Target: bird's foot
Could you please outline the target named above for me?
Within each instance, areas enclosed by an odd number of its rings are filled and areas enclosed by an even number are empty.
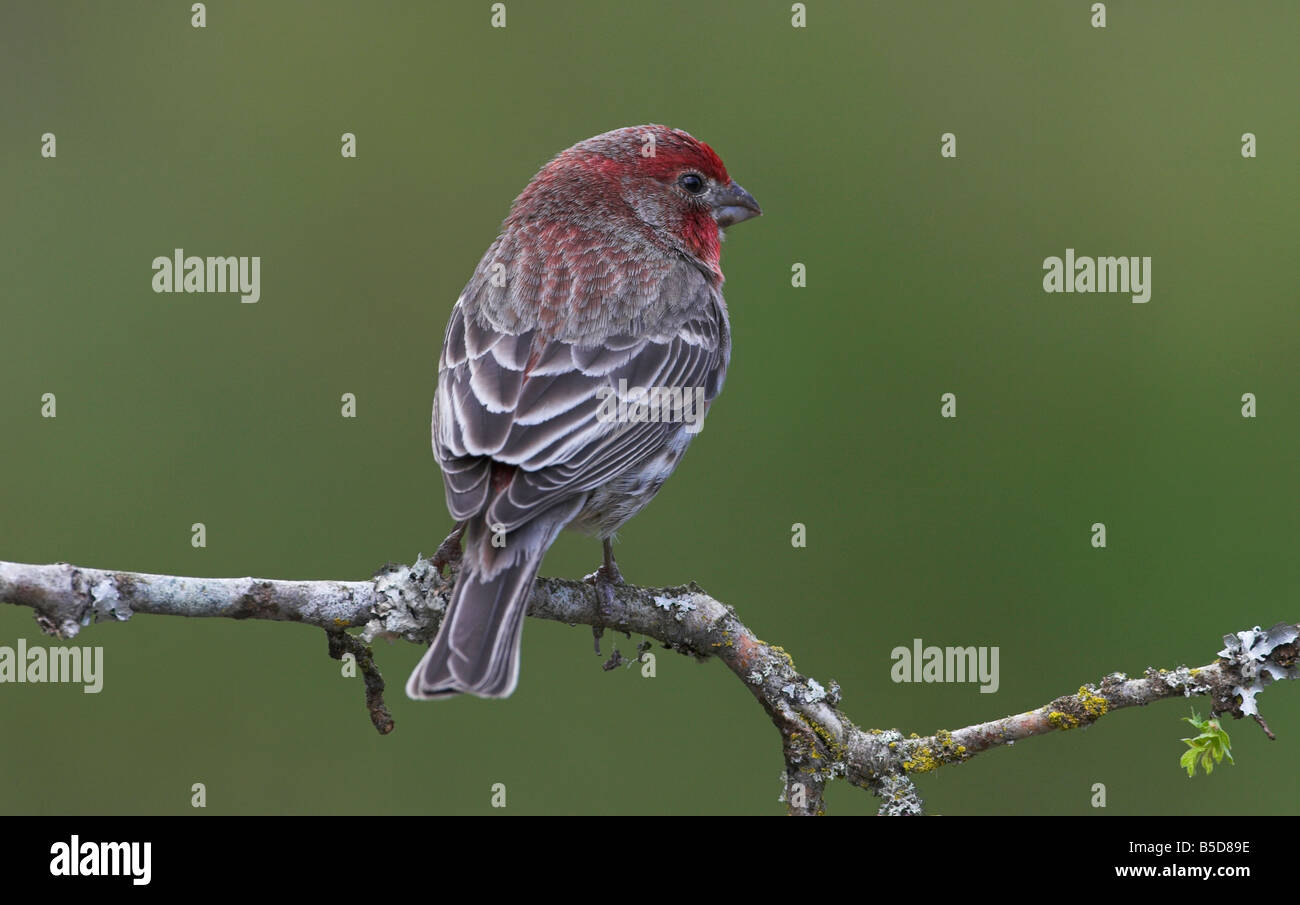
[[[616,588],[626,584],[614,558],[611,538],[606,538],[603,542],[603,564],[594,572],[584,577],[584,581],[593,584],[596,591],[598,614],[597,623],[609,622],[614,606]],[[600,655],[600,642],[604,626],[598,624],[593,626],[595,652]]]
[[[599,622],[609,622],[614,608],[616,589],[626,583],[616,565],[611,568],[604,564],[593,572],[584,577],[584,581],[592,584],[596,592]],[[604,626],[593,626],[595,653],[600,654],[600,642]]]
[[[431,559],[431,563],[440,575],[445,567],[458,565],[462,555],[461,542],[465,527],[465,522],[460,522],[440,545]]]

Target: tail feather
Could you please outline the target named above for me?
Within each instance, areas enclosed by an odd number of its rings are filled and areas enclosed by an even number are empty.
[[[460,571],[444,621],[433,643],[411,675],[405,688],[409,697],[417,699],[441,699],[465,692],[484,698],[505,698],[514,691],[518,679],[522,628],[533,583],[546,552],[579,507],[570,504],[544,514],[505,536],[503,546],[496,546],[482,515],[471,519],[466,527]]]

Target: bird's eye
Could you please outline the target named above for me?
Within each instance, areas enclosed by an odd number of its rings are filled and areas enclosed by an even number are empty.
[[[705,187],[705,181],[699,174],[693,173],[686,173],[680,177],[679,183],[689,194],[696,195],[702,193]]]

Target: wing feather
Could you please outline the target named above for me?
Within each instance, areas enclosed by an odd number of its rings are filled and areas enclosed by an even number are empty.
[[[557,504],[594,489],[659,452],[681,429],[680,423],[609,419],[610,408],[623,389],[658,387],[703,388],[707,406],[721,389],[731,350],[726,311],[716,286],[694,267],[684,262],[668,271],[655,290],[672,298],[647,297],[644,308],[657,313],[655,323],[624,332],[610,331],[605,340],[556,338],[536,327],[515,333],[493,326],[479,313],[483,303],[468,290],[453,310],[440,360],[433,429],[434,452],[443,470],[449,509],[459,520],[489,507],[489,521],[511,530]],[[491,463],[517,466],[507,487],[491,488]],[[480,291],[507,291],[480,280]]]

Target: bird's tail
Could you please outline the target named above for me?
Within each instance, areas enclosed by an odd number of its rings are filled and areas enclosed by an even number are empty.
[[[443,623],[431,647],[411,674],[406,686],[407,695],[415,699],[441,699],[465,692],[484,698],[505,698],[513,692],[518,680],[521,633],[532,586],[543,557],[559,533],[576,512],[577,506],[561,505],[504,535],[494,534],[481,515],[467,521],[460,570]]]

